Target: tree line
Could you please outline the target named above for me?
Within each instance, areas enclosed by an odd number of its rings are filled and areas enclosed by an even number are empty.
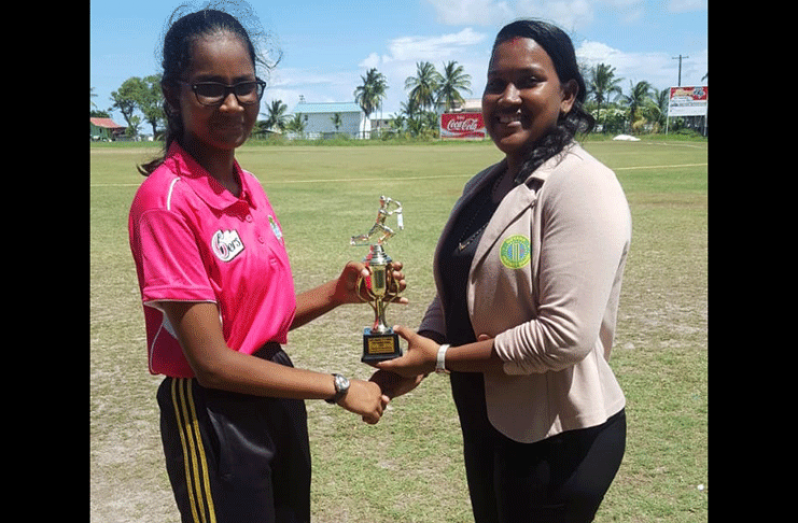
[[[595,117],[598,132],[642,134],[663,132],[666,126],[670,89],[657,90],[647,81],[629,82],[628,92],[623,90],[624,79],[617,76],[614,67],[601,63],[588,70],[586,75],[587,93],[586,109]],[[400,104],[400,111],[389,120],[388,136],[405,136],[433,138],[438,136],[438,112],[448,112],[464,103],[464,93],[471,93],[471,77],[456,60],[445,63],[440,73],[431,62],[422,61],[416,64],[416,75],[406,78],[404,86],[408,98]],[[106,111],[97,110],[96,104],[91,100],[91,116],[108,117],[114,108],[121,113],[127,124],[127,136],[132,137],[139,135],[141,125],[151,126],[153,136],[158,136],[163,120],[162,106],[163,98],[160,86],[160,74],[142,78],[132,77],[124,81],[118,90],[111,92],[112,106]],[[361,83],[353,92],[354,99],[367,118],[381,109],[389,88],[386,77],[375,68],[371,68],[361,78]],[[272,100],[266,107],[265,118],[257,122],[255,132],[264,134],[271,130],[292,131],[301,135],[304,130],[304,121],[299,114],[289,116],[286,104],[280,100]],[[670,130],[677,130],[685,125],[685,120],[678,118],[670,123]],[[341,116],[336,114],[330,118],[337,131],[341,124]],[[91,98],[97,97],[91,87]]]

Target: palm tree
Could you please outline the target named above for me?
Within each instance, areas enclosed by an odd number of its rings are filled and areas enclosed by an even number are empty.
[[[415,101],[411,99],[408,99],[407,102],[400,102],[400,113],[408,118],[414,118],[421,114],[422,112]]]
[[[605,64],[601,63],[590,70],[590,79],[587,88],[589,93],[597,103],[597,109],[596,114],[599,115],[602,103],[608,101],[609,96],[614,93],[616,97],[622,94],[621,88],[617,85],[624,79],[615,77],[615,68]]]
[[[382,101],[385,97],[385,92],[388,88],[385,76],[378,72],[375,67],[366,72],[366,76],[361,76],[363,84],[357,87],[354,92],[355,100],[363,111],[367,120],[374,111],[382,106]],[[363,135],[365,139],[365,127],[364,125]]]
[[[422,117],[415,117],[407,120],[407,131],[410,136],[416,137],[421,135],[424,131],[425,127],[425,123]]]
[[[390,129],[395,133],[398,133],[404,130],[407,120],[406,116],[402,114],[396,114],[389,122]]]
[[[417,102],[410,97],[406,102],[401,102],[400,107],[400,113],[404,126],[406,129],[408,134],[412,136],[418,136],[423,131],[424,123],[423,117],[424,113],[419,107]]]
[[[459,91],[466,91],[470,93],[471,79],[470,75],[464,73],[464,69],[462,65],[458,65],[456,61],[451,61],[444,65],[444,72],[442,76],[442,81],[437,92],[437,101],[444,103],[444,111],[449,112],[457,102],[461,104],[465,101]]]
[[[302,136],[304,132],[305,128],[305,121],[303,117],[302,113],[296,113],[293,118],[288,120],[285,125],[285,129],[296,133]]]
[[[670,89],[666,88],[658,92],[656,89],[652,89],[651,106],[651,111],[657,124],[662,128],[665,124],[668,116]]]
[[[621,96],[622,99],[628,107],[630,112],[630,116],[629,119],[630,125],[634,123],[637,110],[643,107],[646,103],[650,103],[652,87],[650,83],[646,81],[641,81],[634,85],[630,80],[630,94]]]
[[[266,119],[263,125],[265,129],[274,129],[275,127],[281,131],[281,132],[285,130],[286,126],[285,118],[286,118],[287,105],[280,100],[273,100],[267,107]]]
[[[410,91],[409,96],[409,100],[413,101],[421,110],[434,108],[436,95],[444,78],[436,71],[432,63],[428,62],[421,62],[417,64],[417,76],[413,77],[408,77],[405,82],[405,89]]]

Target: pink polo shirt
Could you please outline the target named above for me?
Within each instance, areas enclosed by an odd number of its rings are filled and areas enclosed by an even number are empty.
[[[150,372],[175,377],[194,377],[193,373],[159,303],[165,301],[211,302],[218,305],[225,340],[231,349],[251,354],[269,340],[284,344],[295,313],[296,301],[292,274],[279,222],[259,181],[235,163],[241,182],[241,196],[237,198],[224,188],[175,142],[169,149],[166,161],[142,183],[133,201],[129,217],[130,244],[136,266],[144,308]]]

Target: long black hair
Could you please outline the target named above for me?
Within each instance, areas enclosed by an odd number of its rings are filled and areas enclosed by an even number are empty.
[[[163,46],[160,50],[162,70],[161,87],[165,94],[166,88],[177,89],[184,73],[191,64],[193,44],[199,37],[224,32],[236,35],[245,45],[248,50],[257,76],[262,78],[279,63],[279,49],[276,59],[267,59],[275,50],[267,50],[266,46],[271,40],[260,26],[260,22],[251,7],[244,2],[215,1],[207,3],[204,8],[193,10],[191,4],[185,4],[177,8],[168,19],[163,40]],[[169,101],[165,98],[163,108],[167,124],[164,138],[165,146],[161,155],[150,162],[137,167],[140,173],[147,176],[162,164],[172,143],[181,139],[184,131],[182,117]],[[235,16],[226,11],[231,9],[235,11]]]
[[[562,29],[543,21],[531,19],[524,19],[515,21],[503,27],[498,34],[493,45],[493,51],[499,45],[516,37],[531,38],[546,51],[555,67],[560,83],[565,83],[574,80],[579,87],[572,110],[565,114],[560,114],[556,126],[540,140],[530,152],[521,167],[515,179],[516,183],[521,183],[544,162],[557,154],[572,141],[577,133],[589,133],[595,124],[595,119],[583,108],[586,97],[586,85],[577,63],[575,52],[571,39]]]

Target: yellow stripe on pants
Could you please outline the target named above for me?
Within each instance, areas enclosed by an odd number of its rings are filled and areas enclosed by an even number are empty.
[[[215,511],[211,494],[206,455],[199,428],[193,396],[191,392],[193,380],[184,378],[177,378],[172,380],[171,389],[173,406],[183,449],[186,485],[193,518],[196,523],[216,523]]]

